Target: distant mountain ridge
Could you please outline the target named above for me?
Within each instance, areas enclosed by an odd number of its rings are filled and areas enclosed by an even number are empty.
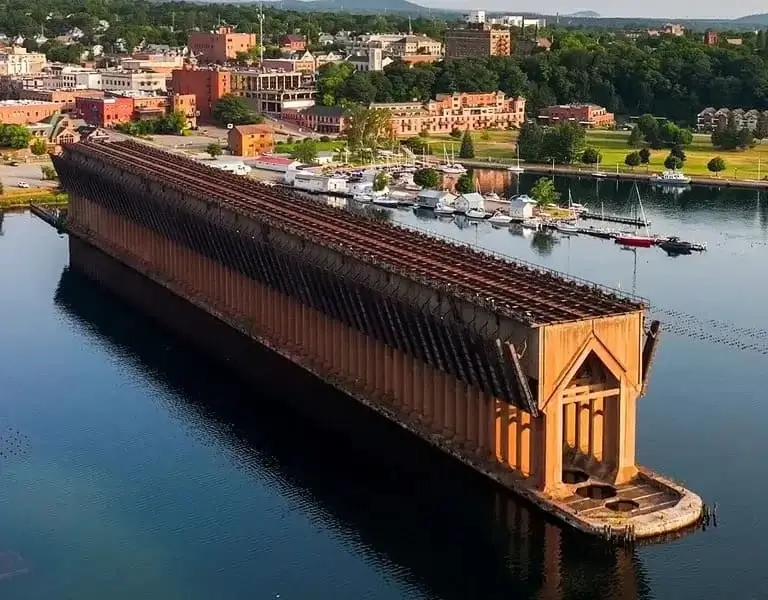
[[[429,12],[436,13],[446,13],[452,11],[445,9],[430,9],[406,0],[358,0],[265,0],[263,5],[286,10],[321,12],[385,13],[396,13],[425,14]],[[225,2],[234,0],[213,0]],[[243,2],[250,2],[253,0],[239,0]]]
[[[767,26],[768,24],[768,13],[762,13],[760,14],[755,14],[749,15],[735,19],[734,18],[734,22],[739,23],[760,25]]]
[[[594,11],[588,10],[583,11],[579,11],[566,15],[570,17],[583,18],[600,18],[601,16],[600,14]]]

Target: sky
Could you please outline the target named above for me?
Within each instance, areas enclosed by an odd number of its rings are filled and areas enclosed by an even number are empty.
[[[695,3],[671,3],[667,0],[646,0],[642,2],[617,2],[613,0],[523,0],[513,4],[508,0],[479,0],[471,3],[472,8],[506,12],[510,14],[517,12],[535,12],[545,14],[565,14],[588,10],[596,12],[602,16],[662,18],[723,18],[730,19],[752,14],[768,12],[768,4],[759,0],[733,0],[726,2],[715,0],[701,0]],[[416,3],[424,6],[446,8],[469,11],[469,3],[465,0],[412,0]]]

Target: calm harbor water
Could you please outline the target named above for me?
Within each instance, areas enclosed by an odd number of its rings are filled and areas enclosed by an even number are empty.
[[[102,599],[401,598],[763,598],[768,596],[768,573],[760,565],[768,544],[768,517],[764,512],[767,408],[761,382],[768,360],[759,347],[765,333],[765,262],[768,257],[768,201],[755,193],[693,189],[675,197],[641,189],[652,230],[709,243],[705,254],[671,258],[658,249],[626,251],[609,241],[555,236],[545,239],[491,226],[439,221],[407,211],[394,211],[394,219],[645,296],[677,332],[664,337],[647,396],[639,404],[638,456],[641,462],[680,480],[718,506],[719,526],[666,544],[627,551],[610,549],[565,530],[381,421],[356,413],[349,424],[325,424],[284,407],[286,396],[311,398],[314,403],[344,403],[336,394],[264,355],[264,386],[247,387],[233,380],[228,372],[107,293],[67,270],[67,240],[26,213],[5,216],[0,242],[0,572],[24,566],[28,572],[0,580],[3,600],[54,598]],[[605,211],[626,211],[630,188],[611,182],[557,180],[561,189],[571,188],[575,200]],[[501,192],[509,184],[506,173],[480,174],[481,187]],[[756,349],[742,352],[727,344],[698,339],[712,334],[727,341],[749,337]],[[524,177],[519,191],[526,191],[532,182]]]

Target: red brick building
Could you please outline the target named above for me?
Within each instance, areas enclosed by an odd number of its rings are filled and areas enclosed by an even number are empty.
[[[90,125],[101,127],[113,127],[118,124],[127,123],[131,120],[134,114],[134,99],[129,97],[93,98],[86,98],[78,97],[76,100],[76,109],[81,114],[83,119]]]
[[[297,52],[302,52],[306,50],[306,40],[305,36],[298,34],[288,34],[283,37],[281,41],[281,49],[286,51]]]
[[[210,120],[212,110],[220,98],[232,92],[232,80],[230,71],[212,68],[202,68],[184,67],[186,68],[173,71],[171,86],[174,94],[190,94],[195,96],[196,110],[201,121]]]
[[[230,60],[235,59],[238,53],[248,51],[257,45],[256,35],[247,33],[235,33],[232,27],[221,26],[216,31],[206,32],[193,32],[188,35],[188,47],[191,53],[198,57],[202,62],[206,62],[223,64]]]
[[[539,115],[539,119],[551,125],[569,123],[578,124],[588,128],[596,128],[611,127],[615,125],[615,118],[613,113],[609,112],[603,107],[593,104],[572,104],[564,105],[550,106],[542,109]]]

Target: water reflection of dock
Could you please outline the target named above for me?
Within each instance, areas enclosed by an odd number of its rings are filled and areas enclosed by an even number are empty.
[[[579,215],[580,219],[602,221],[630,225],[638,228],[650,225],[650,221],[646,222],[639,218],[627,217],[619,215],[605,214],[586,211],[582,211]]]

